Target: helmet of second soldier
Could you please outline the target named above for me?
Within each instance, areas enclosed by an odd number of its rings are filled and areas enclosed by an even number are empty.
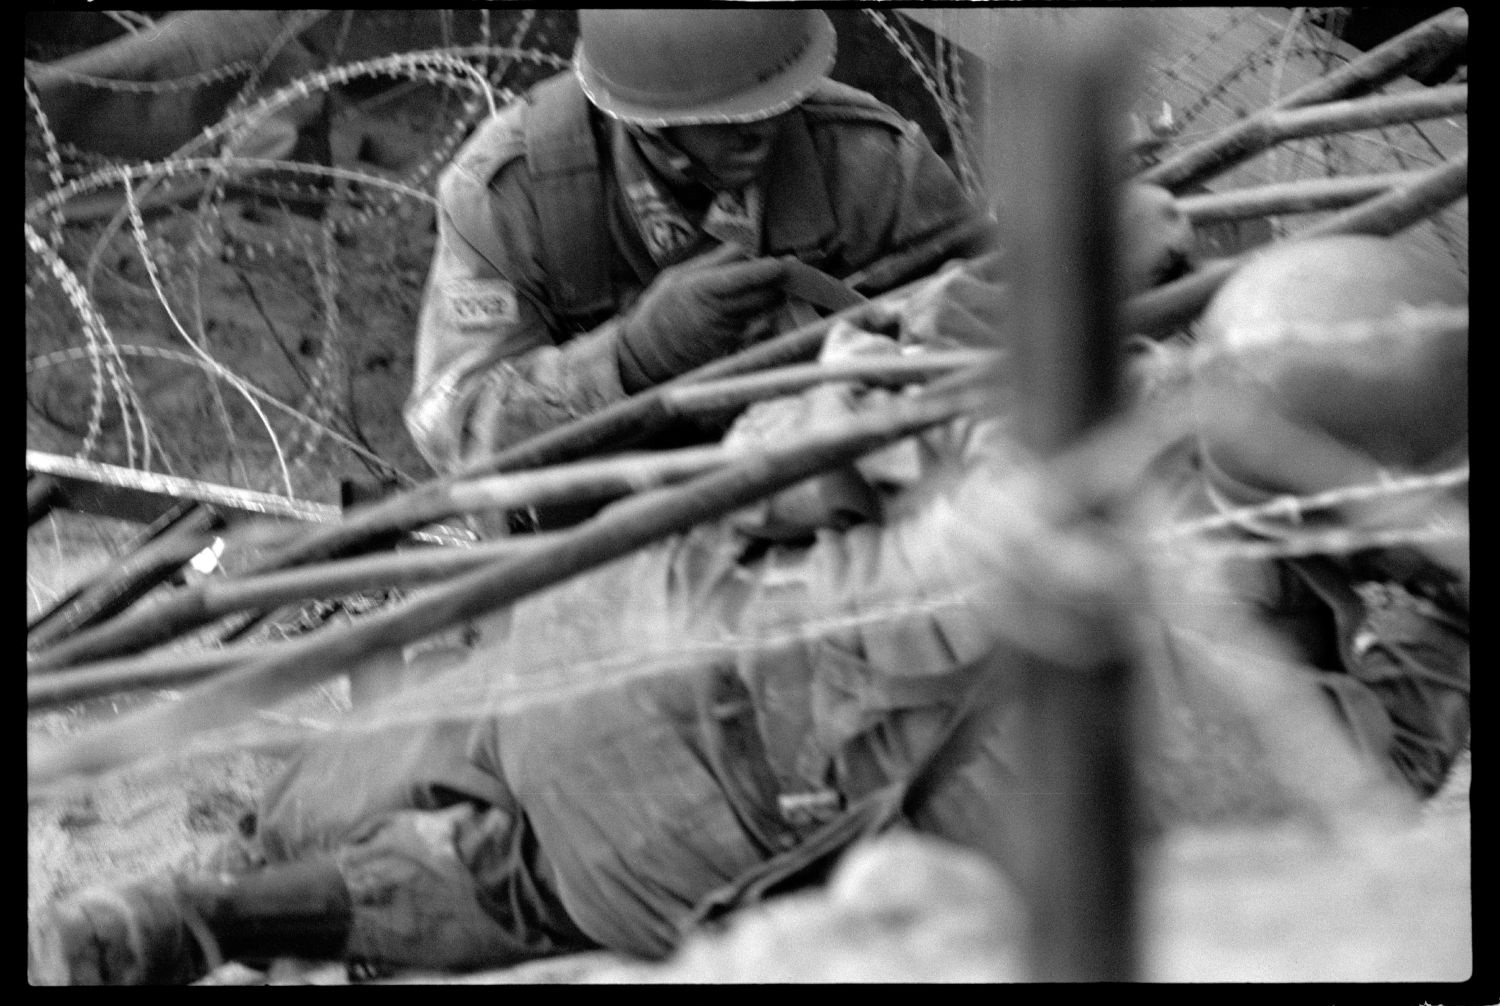
[[[658,127],[758,121],[780,114],[799,103],[833,67],[836,40],[832,23],[823,11],[809,8],[785,9],[722,8],[718,9],[601,9],[580,11],[580,38],[575,55],[575,70],[588,98],[607,115],[642,126]]]
[[[1194,376],[1193,396],[1201,459],[1210,487],[1232,504],[1258,503],[1276,495],[1302,495],[1359,484],[1387,475],[1430,472],[1459,461],[1467,454],[1467,326],[1455,324],[1441,328],[1361,325],[1417,317],[1421,309],[1467,307],[1467,283],[1452,262],[1431,257],[1398,240],[1365,236],[1342,236],[1287,242],[1252,259],[1220,288],[1196,325],[1201,358]]]

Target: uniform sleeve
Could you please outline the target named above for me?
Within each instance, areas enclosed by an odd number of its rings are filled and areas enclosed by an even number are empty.
[[[838,242],[827,268],[846,273],[856,271],[938,233],[968,223],[985,224],[986,238],[953,254],[976,254],[995,239],[995,227],[984,208],[965,192],[945,162],[937,154],[918,125],[909,122],[900,130],[881,123],[817,122],[813,130],[814,141],[822,150],[824,180],[838,224]]]
[[[513,162],[491,186],[452,168],[439,185],[438,239],[418,319],[414,387],[405,407],[406,426],[426,459],[438,472],[448,472],[623,397],[615,356],[616,320],[607,321],[594,330],[568,339],[550,311],[537,251],[537,217],[520,179],[520,162]]]
[[[898,139],[896,147],[899,181],[889,242],[892,247],[900,247],[912,241],[921,239],[937,229],[984,218],[984,209],[966,194],[948,166],[938,155],[918,125],[910,123]]]

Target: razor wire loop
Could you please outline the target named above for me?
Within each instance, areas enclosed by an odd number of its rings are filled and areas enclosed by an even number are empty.
[[[104,404],[103,398],[104,370],[108,370],[110,382],[114,385],[123,412],[125,397],[120,384],[123,364],[114,348],[114,341],[107,325],[96,309],[89,294],[74,272],[28,223],[24,225],[27,246],[45,263],[79,317],[91,350],[93,366],[93,382],[88,425],[79,456],[86,458],[92,456],[102,431]],[[124,419],[128,429],[129,418],[127,414]],[[100,346],[109,347],[107,352]]]
[[[1228,542],[1192,541],[1169,536],[1157,543],[1173,550],[1211,561],[1263,561],[1320,555],[1327,556],[1349,555],[1373,549],[1463,544],[1470,539],[1469,529],[1440,522],[1434,522],[1417,527],[1385,529],[1337,529],[1297,532],[1277,540]]]
[[[1307,514],[1334,509],[1352,504],[1388,499],[1402,495],[1446,492],[1467,484],[1470,478],[1470,465],[1466,462],[1436,473],[1406,476],[1387,475],[1374,482],[1354,485],[1303,496],[1283,495],[1263,503],[1236,507],[1219,514],[1175,523],[1152,537],[1153,543],[1164,543],[1233,529],[1247,522],[1265,519],[1284,520],[1300,523]]]
[[[399,54],[351,63],[313,74],[299,82],[302,86],[282,87],[253,105],[210,126],[172,157],[156,163],[163,174],[172,175],[171,164],[187,161],[197,165],[212,165],[213,157],[190,157],[192,151],[243,131],[297,100],[312,89],[325,90],[365,76],[420,76],[429,82],[467,87],[487,96],[491,106],[495,97],[486,80],[476,84],[474,67],[462,56],[479,54],[481,46],[464,46],[451,49]],[[99,184],[95,176],[87,176],[33,202],[26,212],[27,220]],[[569,66],[569,62],[544,51],[531,49],[500,49],[508,58],[561,68]],[[291,162],[269,161],[264,162],[287,168]],[[356,180],[379,178],[372,175],[357,175]]]
[[[139,81],[100,77],[33,60],[28,58],[25,62],[28,83],[35,79],[51,78],[102,90],[139,94],[170,94],[186,90],[192,90],[245,75],[255,68],[255,62],[250,60],[238,60],[185,76],[152,81]]]
[[[42,134],[49,180],[54,190],[64,185],[63,167],[58,142],[40,102],[40,98],[30,80],[24,80],[24,88],[27,105]],[[62,229],[65,222],[60,207],[54,207],[50,212],[48,244],[55,253],[60,250],[62,239]]]
[[[964,188],[972,196],[983,194],[983,184],[974,166],[968,143],[964,114],[946,96],[934,77],[934,72],[924,55],[920,54],[886,18],[880,10],[866,9],[865,13],[881,30],[920,79],[925,89],[936,105],[953,146],[954,156]]]
[[[120,354],[159,359],[196,367],[212,374],[217,374],[216,364],[197,355],[169,348],[120,342],[112,348]],[[25,362],[25,373],[73,362],[91,361],[99,354],[92,346],[76,346],[32,357]],[[334,440],[342,447],[372,463],[387,469],[405,484],[413,486],[419,484],[416,478],[396,468],[363,446],[349,439],[335,429],[324,427],[322,435]],[[271,393],[246,380],[243,385],[246,391],[300,423],[314,425],[318,421],[287,404]]]
[[[156,164],[126,166],[112,165],[57,187],[34,207],[35,212],[47,211],[56,229],[65,201],[96,188],[118,183],[127,187],[127,201],[136,202],[129,183],[135,178],[168,178],[190,170],[222,171],[227,166],[283,170],[365,184],[367,191],[389,194],[390,204],[403,197],[433,202],[428,193],[382,177],[344,169],[271,160],[219,156],[192,158],[175,157]],[[484,81],[475,79],[471,69],[448,53],[402,54],[390,58],[366,61],[295,82],[242,113],[244,122],[221,121],[195,143],[235,135],[288,102],[311,93],[312,87],[328,87],[361,74],[415,72],[426,66],[425,79],[485,91]],[[116,356],[95,350],[87,355],[96,369],[90,425],[82,448],[85,458],[94,454],[102,429],[104,375],[100,371],[101,361],[108,366],[108,379],[128,423],[132,402],[142,423],[149,457],[151,438],[144,413]],[[93,344],[113,345],[101,320],[87,305],[88,297],[81,284],[61,281]],[[417,177],[429,175],[461,138],[466,122],[458,122],[432,157],[418,167]],[[57,184],[61,170],[55,139],[34,96],[28,95],[47,142],[52,181]],[[550,54],[519,50],[506,53],[511,64],[518,59],[550,63]],[[133,435],[127,425],[127,450],[131,466],[136,462]],[[374,200],[362,215],[367,219],[377,214],[381,205]],[[326,282],[319,285],[325,305],[331,292]],[[178,80],[172,84],[186,88],[202,80]],[[472,117],[472,110],[483,107],[482,103],[467,105],[465,119]],[[311,428],[322,431],[327,425],[314,418]],[[212,362],[204,363],[212,373],[223,374]],[[253,261],[256,249],[247,246],[244,253]],[[326,384],[329,374],[326,367],[319,372]],[[333,316],[326,317],[327,324],[337,324]],[[52,262],[54,275],[60,262]]]
[[[161,304],[178,333],[196,353],[212,364],[215,375],[225,380],[242,395],[261,421],[272,443],[282,475],[287,498],[296,498],[278,435],[254,396],[244,390],[242,378],[216,360],[191,336],[171,306],[162,285],[156,265],[150,254],[144,224],[134,193],[134,188],[126,178],[125,183],[126,204],[132,233],[135,239],[149,278]]]

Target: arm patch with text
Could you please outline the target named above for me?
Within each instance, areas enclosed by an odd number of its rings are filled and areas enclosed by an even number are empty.
[[[517,296],[514,287],[504,279],[450,279],[443,284],[444,294],[453,323],[461,330],[490,329],[503,325],[516,323],[519,319]]]

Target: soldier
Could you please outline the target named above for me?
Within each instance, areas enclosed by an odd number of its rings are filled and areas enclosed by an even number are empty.
[[[430,463],[441,473],[727,354],[766,329],[752,324],[784,304],[782,257],[795,257],[840,278],[951,225],[985,220],[916,126],[867,94],[826,79],[836,49],[833,25],[820,10],[607,10],[582,10],[575,70],[547,80],[481,126],[440,179],[439,236],[419,320],[414,387],[406,406],[407,427]]]
[[[1199,357],[1191,393],[1197,436],[1159,465],[1179,520],[1221,514],[1233,521],[1234,535],[1273,545],[1340,528],[1357,538],[1445,519],[1450,526],[1467,521],[1467,495],[1462,489],[1350,499],[1337,507],[1298,511],[1292,502],[1352,486],[1379,486],[1395,477],[1446,472],[1467,461],[1467,329],[1451,326],[1436,333],[1362,332],[1365,323],[1397,320],[1413,309],[1467,307],[1467,283],[1449,263],[1438,262],[1397,240],[1365,236],[1341,236],[1289,243],[1259,257],[1230,277],[1195,325]],[[1237,594],[1268,614],[1269,626],[1302,662],[1320,670],[1318,679],[1356,740],[1422,797],[1439,790],[1469,731],[1467,549],[1394,545],[1359,549],[1343,555],[1294,554],[1272,562],[1235,562],[1227,569]]]
[[[188,981],[222,958],[339,957],[371,966],[473,969],[601,946],[647,957],[665,956],[703,919],[817,879],[850,842],[899,823],[979,849],[1013,872],[1032,844],[1024,730],[1032,699],[1015,671],[1029,660],[1086,661],[1093,645],[1048,588],[1055,534],[1029,498],[1001,419],[964,420],[858,461],[828,493],[796,487],[745,514],[703,526],[513,606],[504,638],[390,705],[390,714],[307,746],[265,796],[250,853],[231,874],[141,881],[82,892],[55,905],[31,937],[33,980],[63,983]],[[1149,483],[1167,487],[1177,515],[1229,512],[1238,542],[1287,533],[1240,515],[1239,503],[1366,483],[1375,469],[1425,473],[1466,453],[1463,338],[1408,341],[1350,361],[1338,323],[1388,317],[1403,306],[1466,303],[1462,284],[1374,238],[1274,250],[1227,285],[1204,317],[1204,346],[1238,355],[1245,331],[1274,353],[1230,357],[1254,375],[1249,424],[1217,421],[1227,384],[1205,365],[1199,429],[1160,456]],[[1411,549],[1385,544],[1340,558],[1274,558],[1249,562],[1233,586],[1310,674],[1309,699],[1324,704],[1331,743],[1360,746],[1418,796],[1433,793],[1466,742],[1469,723],[1467,609],[1453,571]],[[762,406],[743,417],[737,435],[772,437],[863,404],[850,388],[828,388]],[[878,336],[839,329],[832,343],[890,349]]]

